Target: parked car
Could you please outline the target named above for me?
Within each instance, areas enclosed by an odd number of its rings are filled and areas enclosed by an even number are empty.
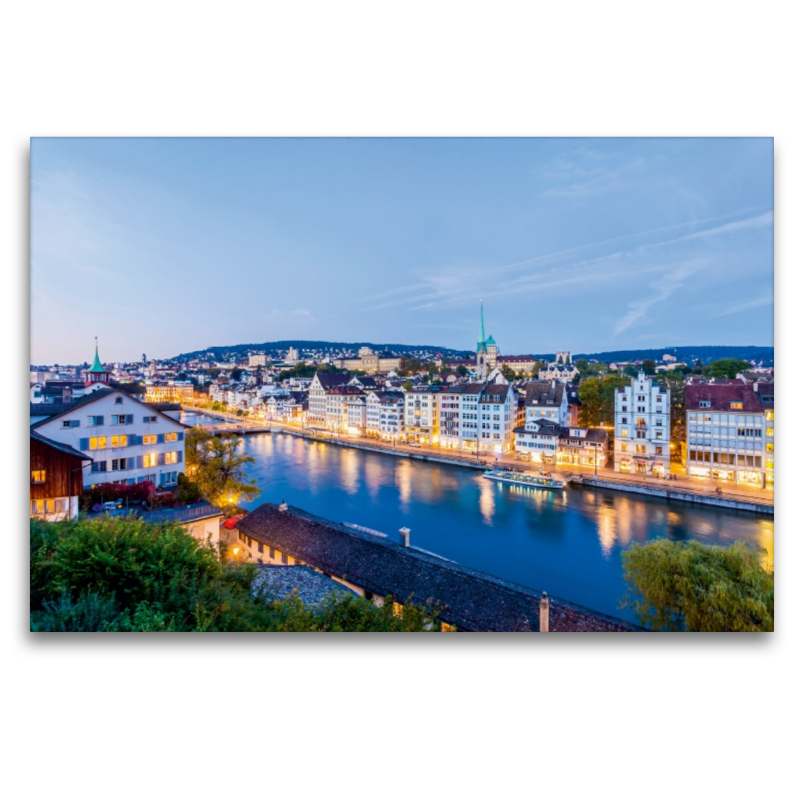
[[[420,446],[420,444],[416,442],[410,442],[407,444],[411,447],[419,448]]]
[[[119,508],[122,508],[123,504],[121,499],[116,501],[108,501],[104,503],[102,507],[103,511],[112,511]]]

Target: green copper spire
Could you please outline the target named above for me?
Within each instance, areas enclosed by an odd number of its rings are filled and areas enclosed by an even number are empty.
[[[96,345],[94,361],[91,367],[87,372],[108,372],[103,367],[99,360],[97,340],[96,338]]]
[[[485,342],[484,321],[483,306],[481,300],[481,308],[480,315],[481,319],[480,328],[480,341],[481,343]]]

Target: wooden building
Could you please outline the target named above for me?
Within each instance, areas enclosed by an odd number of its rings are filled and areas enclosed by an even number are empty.
[[[53,441],[31,429],[30,434],[30,516],[52,521],[75,518],[78,514],[79,506],[79,497],[83,489],[83,470],[93,461],[89,457],[67,445]]]

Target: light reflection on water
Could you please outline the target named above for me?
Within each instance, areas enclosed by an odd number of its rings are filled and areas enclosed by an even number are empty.
[[[332,520],[353,522],[385,532],[399,542],[398,528],[409,527],[413,544],[470,566],[612,615],[631,618],[617,606],[626,588],[622,575],[621,553],[633,543],[664,537],[679,541],[694,539],[712,544],[729,544],[739,539],[764,549],[763,563],[772,565],[774,557],[774,520],[709,507],[673,504],[657,499],[577,488],[556,492],[487,481],[478,471],[416,461],[310,441],[284,434],[263,434],[244,437],[243,449],[257,460],[250,470],[263,492],[260,498],[244,505],[253,509],[263,501],[288,503]]]

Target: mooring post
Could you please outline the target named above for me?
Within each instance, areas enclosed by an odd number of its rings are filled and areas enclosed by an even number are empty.
[[[543,592],[540,602],[539,628],[539,632],[549,632],[549,599],[546,592]]]

